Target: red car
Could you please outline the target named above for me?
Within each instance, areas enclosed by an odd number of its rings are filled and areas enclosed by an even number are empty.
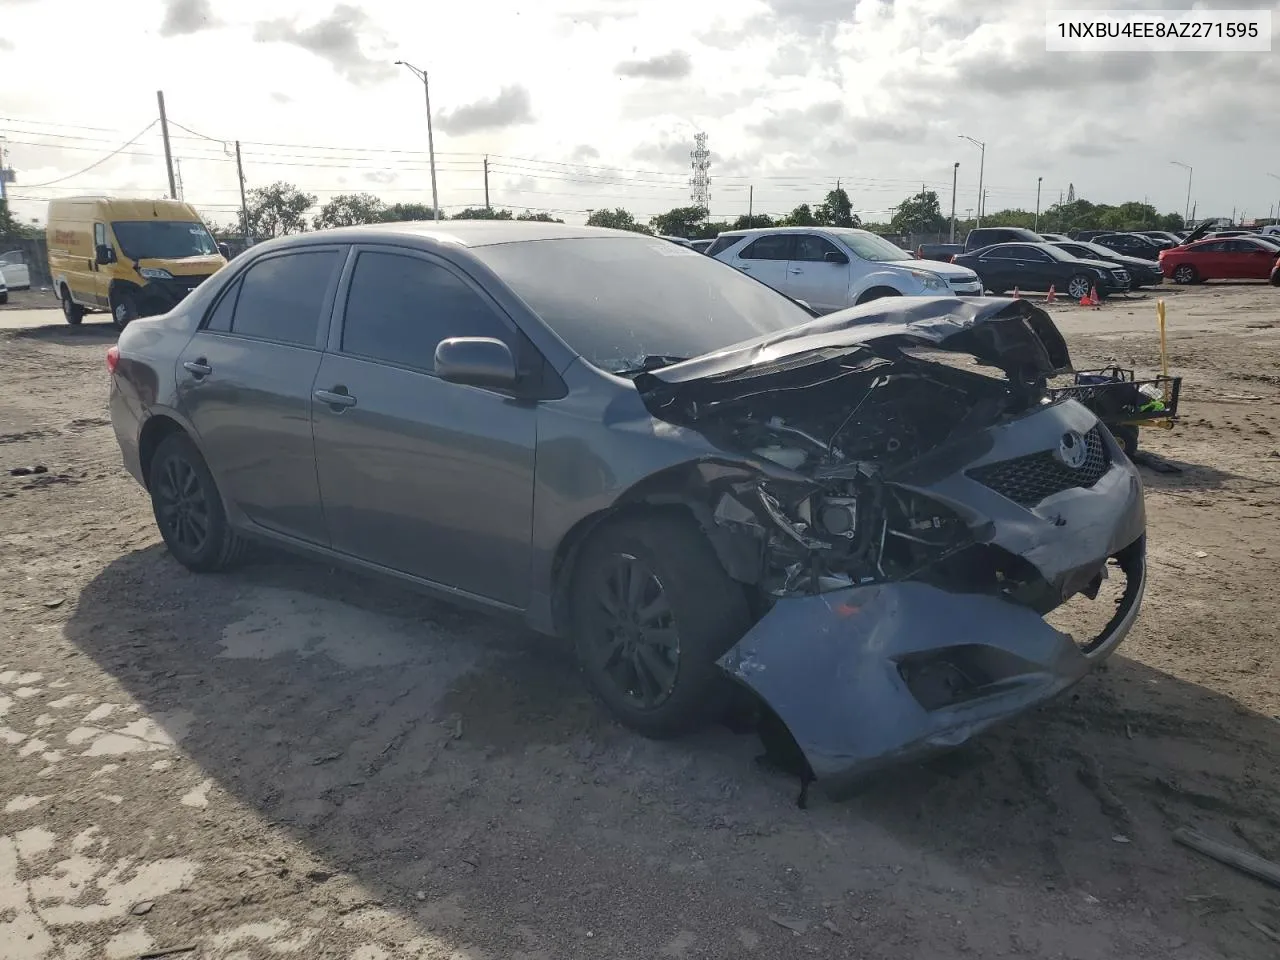
[[[1164,276],[1182,284],[1191,284],[1214,279],[1245,279],[1270,280],[1280,254],[1280,249],[1273,244],[1250,237],[1230,237],[1204,240],[1159,252],[1159,263]]]

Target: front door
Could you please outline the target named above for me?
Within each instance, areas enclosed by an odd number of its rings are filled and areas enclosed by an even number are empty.
[[[787,233],[761,235],[732,257],[732,265],[779,291],[785,291],[787,270],[794,246],[794,235]]]
[[[788,264],[783,292],[795,298],[804,300],[816,310],[823,313],[836,311],[849,306],[850,272],[849,258],[838,250],[831,242],[817,235],[796,235],[792,258]],[[827,254],[833,254],[844,262],[831,262],[827,260]]]
[[[97,262],[97,252],[100,246],[105,245],[110,246],[108,235],[105,223],[97,222],[94,226],[93,248],[88,265],[91,288],[87,292],[90,305],[105,309],[109,309],[110,272]]]
[[[253,522],[267,530],[323,546],[328,540],[320,501],[311,428],[312,389],[328,330],[328,319],[346,248],[334,245],[297,251],[259,259],[226,289],[178,359],[179,409],[195,427],[200,445],[226,499]]]
[[[517,356],[524,345],[516,330],[482,290],[441,259],[399,248],[361,248],[340,299],[344,306],[316,378],[317,399],[312,409],[319,481],[333,548],[348,555],[470,594],[522,608],[528,600],[538,406],[497,391],[445,382],[434,375],[435,346],[443,339],[462,336],[493,337],[507,342]]]

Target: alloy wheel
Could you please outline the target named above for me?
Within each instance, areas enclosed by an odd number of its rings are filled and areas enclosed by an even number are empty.
[[[1069,280],[1068,285],[1068,292],[1072,299],[1078,300],[1088,296],[1090,292],[1090,286],[1088,280],[1083,277],[1074,277]]]
[[[598,610],[595,650],[601,671],[633,705],[642,710],[656,709],[670,696],[676,682],[679,666],[680,646],[673,615],[663,584],[647,564],[632,554],[615,554],[596,580],[594,595]]]
[[[170,457],[164,464],[160,479],[155,491],[156,495],[158,520],[163,530],[168,533],[171,542],[190,554],[199,553],[207,544],[211,523],[208,498],[199,474],[191,463],[180,457]]]

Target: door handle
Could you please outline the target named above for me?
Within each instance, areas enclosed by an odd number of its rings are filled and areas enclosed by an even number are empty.
[[[750,266],[746,264],[740,264],[742,263],[736,265],[739,270],[745,271],[750,271]]]
[[[798,268],[792,268],[789,272],[795,275],[803,275],[803,270]]]
[[[344,386],[335,386],[334,390],[314,390],[314,398],[328,405],[337,412],[356,405],[357,399],[348,393]]]
[[[209,375],[212,373],[212,368],[205,358],[201,357],[194,361],[185,361],[182,366],[196,378],[200,379]]]

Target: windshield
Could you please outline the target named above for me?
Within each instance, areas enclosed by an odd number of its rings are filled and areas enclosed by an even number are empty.
[[[111,224],[121,251],[131,260],[152,259],[179,259],[212,255],[218,252],[216,244],[209,232],[201,222],[148,220],[144,221],[116,221]]]
[[[868,232],[851,230],[829,230],[863,260],[874,262],[895,262],[916,259],[913,255],[880,236]]]
[[[668,241],[636,236],[563,239],[504,243],[472,249],[473,254],[495,272],[556,334],[594,366],[615,373],[632,373],[646,366],[645,358],[661,358],[666,362],[703,355],[743,341],[812,321],[802,308],[769,287],[716,260]]]

